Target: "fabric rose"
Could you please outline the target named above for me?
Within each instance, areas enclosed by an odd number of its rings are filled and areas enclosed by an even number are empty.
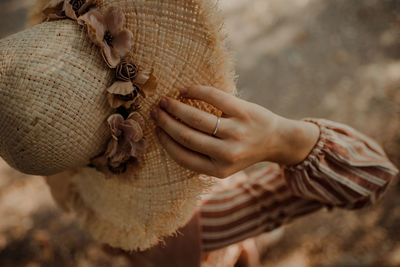
[[[121,61],[117,66],[115,72],[116,70],[116,79],[127,82],[128,81],[133,81],[136,77],[138,73],[138,69],[136,65],[134,64],[129,63],[125,60],[121,60]]]
[[[157,84],[156,80],[151,70],[146,70],[138,71],[136,65],[129,63],[123,60],[116,66],[116,80],[107,90],[108,94],[107,96],[109,104],[113,108],[117,108],[122,106],[128,109],[135,103],[136,97],[140,94],[144,97],[151,94],[155,91]],[[138,84],[141,85],[139,88]]]
[[[152,75],[152,70],[147,69],[139,71],[135,64],[128,63],[126,60],[121,60],[121,61],[116,68],[116,79],[118,80],[127,82],[130,81],[136,84],[144,85],[148,82]]]
[[[93,0],[50,0],[43,10],[43,13],[47,18],[49,20],[66,18],[67,17],[75,20],[86,11],[91,7],[94,6]]]
[[[145,124],[144,119],[138,112],[132,112],[125,120],[121,114],[112,114],[107,120],[108,124],[110,128],[112,137],[108,144],[107,148],[104,154],[92,160],[92,164],[100,171],[101,171],[107,175],[111,174],[118,174],[123,172],[128,168],[127,164],[133,163],[137,156],[145,152],[146,147],[146,143],[143,137],[143,128]]]
[[[115,68],[120,62],[122,57],[123,57],[130,51],[133,40],[133,35],[131,31],[123,28],[125,21],[125,17],[123,11],[118,7],[110,7],[103,13],[96,9],[92,9],[78,18],[78,23],[87,26],[89,36],[93,42],[101,48],[102,55],[105,61],[110,68]]]

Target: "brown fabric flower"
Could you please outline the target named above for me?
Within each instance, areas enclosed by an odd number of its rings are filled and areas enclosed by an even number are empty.
[[[87,26],[89,36],[93,42],[101,48],[102,54],[105,61],[110,68],[115,68],[120,63],[121,57],[124,57],[131,49],[133,39],[133,35],[131,31],[123,28],[125,21],[125,17],[122,11],[119,7],[109,7],[103,14],[96,9],[92,9],[78,18],[78,23]]]
[[[150,96],[154,94],[156,90],[158,82],[157,83],[157,78],[153,75],[153,70],[146,70],[148,69],[141,71],[140,70],[134,81],[134,83],[140,84],[141,92],[143,92],[144,96]]]
[[[138,112],[132,112],[126,120],[119,114],[114,114],[109,117],[107,121],[110,128],[112,137],[104,154],[92,160],[92,164],[100,171],[107,174],[109,172],[114,173],[124,172],[128,166],[127,165],[140,154],[145,152],[146,144],[143,138],[143,128],[145,124],[143,117]]]
[[[130,81],[134,80],[138,73],[137,65],[129,63],[125,60],[123,60],[117,65],[116,70],[116,78],[117,80],[126,81]]]
[[[132,105],[132,104],[136,103],[138,94],[140,93],[140,88],[131,82],[116,81],[107,89],[108,95],[107,93],[107,98],[110,106],[113,108],[117,108],[121,106],[126,107],[124,108],[129,109]]]
[[[140,84],[140,88],[139,92],[144,97],[151,95],[154,93],[157,86],[157,80],[153,74],[153,70],[151,69],[138,70],[137,65],[130,63],[123,59],[116,67],[116,79],[120,81],[126,82],[131,81],[138,89]]]
[[[107,90],[107,97],[109,104],[112,108],[117,108],[122,106],[127,109],[128,109],[134,104],[138,101],[137,97],[139,94],[145,97],[153,94],[157,86],[157,80],[152,74],[147,71],[140,71],[137,76],[143,84],[140,88],[136,83],[137,78],[133,80],[136,82],[116,80]]]
[[[48,20],[61,19],[67,17],[75,20],[92,6],[94,6],[93,0],[50,0],[43,10],[43,14],[47,17]]]

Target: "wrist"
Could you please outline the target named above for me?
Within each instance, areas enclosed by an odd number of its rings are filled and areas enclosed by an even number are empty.
[[[274,162],[285,165],[294,165],[299,163],[306,159],[309,154],[312,150],[317,142],[319,138],[320,132],[319,128],[315,123],[298,120],[294,120],[288,119],[281,117],[276,131],[277,139],[277,150],[275,154]]]

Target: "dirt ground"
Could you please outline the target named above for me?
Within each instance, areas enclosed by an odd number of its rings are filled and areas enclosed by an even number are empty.
[[[394,0],[221,0],[220,4],[226,18],[226,26],[229,33],[230,46],[237,56],[238,87],[241,97],[257,103],[283,116],[298,119],[305,117],[322,117],[348,124],[376,138],[384,147],[394,162],[400,167],[400,1]],[[282,239],[268,249],[264,257],[263,266],[295,267],[400,266],[400,185],[396,179],[382,201],[372,207],[358,211],[322,211],[292,223],[286,227]],[[73,217],[63,213],[56,207],[42,178],[23,175],[9,168],[4,162],[0,162],[0,266],[130,266],[126,258],[108,255],[84,232],[80,230]],[[27,10],[32,2],[28,0],[0,0],[0,38],[24,28]]]

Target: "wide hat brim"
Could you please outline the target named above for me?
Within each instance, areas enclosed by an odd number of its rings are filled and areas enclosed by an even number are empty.
[[[140,112],[146,122],[144,133],[148,146],[146,152],[138,157],[138,168],[131,172],[128,179],[107,179],[104,174],[91,167],[85,167],[89,159],[103,150],[110,136],[105,120],[113,111],[107,106],[105,91],[112,81],[113,73],[104,63],[96,46],[92,44],[83,28],[70,20],[45,22],[0,41],[0,54],[5,59],[0,62],[0,111],[3,119],[0,123],[0,155],[12,166],[24,172],[39,174],[55,174],[47,178],[54,197],[61,206],[78,214],[78,218],[97,240],[127,250],[144,250],[154,245],[162,238],[172,234],[187,222],[194,213],[199,196],[210,184],[211,178],[183,168],[173,161],[160,145],[154,131],[155,127],[149,113],[163,95],[178,98],[178,89],[188,84],[209,85],[233,94],[236,90],[232,56],[225,47],[226,35],[223,31],[223,19],[214,0],[185,0],[113,1],[99,0],[95,2],[100,9],[115,6],[122,8],[126,18],[126,27],[134,34],[134,42],[128,58],[141,68],[152,69],[157,81],[156,94],[142,99]],[[187,103],[214,114],[218,115],[220,111],[200,101],[188,101]],[[47,2],[40,0],[35,8],[40,11]],[[43,19],[38,15],[33,17],[39,22]]]

